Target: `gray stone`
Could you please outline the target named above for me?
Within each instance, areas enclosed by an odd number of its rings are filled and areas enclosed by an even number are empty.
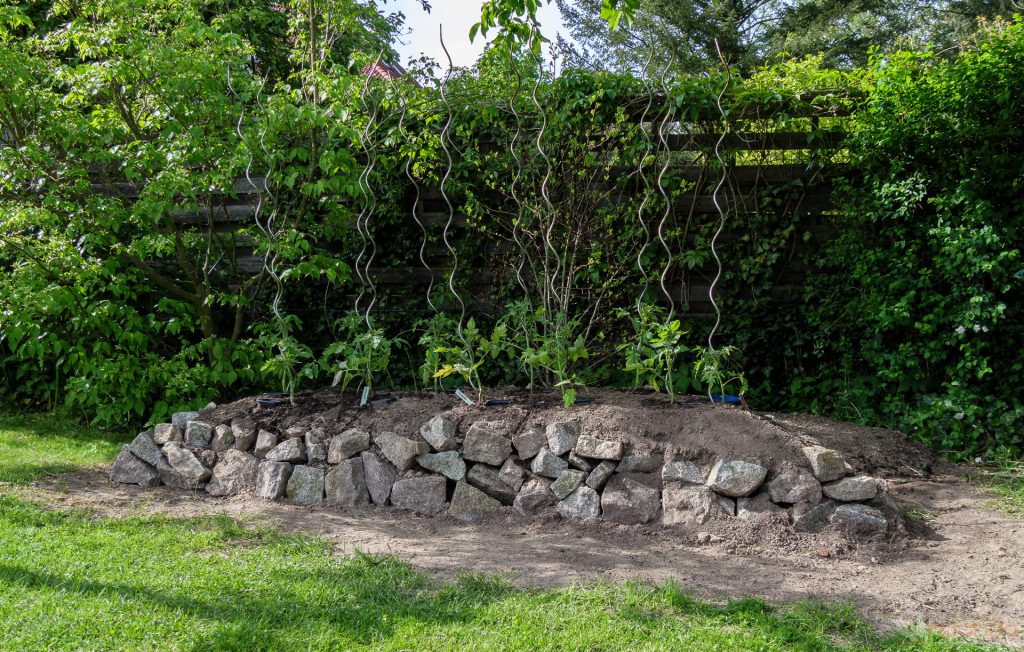
[[[546,438],[543,432],[537,429],[533,428],[521,434],[514,436],[512,440],[519,457],[525,461],[536,456],[546,442]]]
[[[601,495],[601,511],[604,519],[623,524],[644,524],[655,520],[658,516],[661,506],[661,493],[657,487],[653,485],[657,480],[632,474],[618,474],[608,483]]]
[[[785,510],[772,503],[767,492],[760,492],[750,497],[743,497],[736,500],[736,516],[743,520],[751,520],[765,514],[782,514]]]
[[[594,464],[578,455],[574,452],[570,452],[567,458],[567,460],[570,466],[586,473],[588,473],[593,470]]]
[[[265,430],[259,430],[255,443],[254,454],[259,458],[265,458],[267,454],[277,446],[278,438],[276,434]]]
[[[899,521],[901,513],[900,507],[894,498],[881,489],[875,498],[865,503],[869,506],[877,509],[881,511],[887,520],[892,521]]]
[[[287,484],[294,466],[286,462],[265,461],[258,464],[256,483],[256,495],[261,498],[274,500],[285,495]]]
[[[110,471],[110,481],[123,484],[136,484],[142,487],[154,487],[160,484],[160,476],[156,468],[135,456],[132,452],[129,445],[124,444]]]
[[[636,472],[653,472],[662,467],[664,460],[664,455],[659,452],[651,450],[635,450],[629,454],[625,455],[619,464],[617,469],[619,473]]]
[[[305,446],[303,440],[298,438],[292,438],[283,441],[266,454],[265,459],[269,461],[281,461],[295,463],[303,462],[306,458],[305,453]]]
[[[500,479],[513,489],[518,492],[522,487],[529,472],[522,463],[510,457],[502,466],[499,472]]]
[[[466,460],[479,462],[499,467],[511,455],[512,449],[511,441],[497,432],[491,423],[474,423],[469,429],[463,443],[463,456]]]
[[[615,462],[605,460],[598,464],[589,475],[585,482],[586,486],[599,491],[605,484],[615,471],[617,466]]]
[[[578,424],[574,422],[556,422],[548,425],[546,431],[546,436],[548,448],[554,455],[561,455],[567,453],[575,447],[580,436],[580,428]]]
[[[392,432],[386,432],[376,436],[376,442],[384,455],[399,471],[405,471],[411,468],[415,462],[417,456],[430,452],[429,446],[425,441],[412,439],[398,435]]]
[[[304,438],[306,431],[304,427],[295,425],[287,428],[284,433],[284,438],[287,439]]]
[[[467,477],[468,482],[505,505],[511,505],[516,497],[516,491],[502,480],[501,480],[498,469],[482,464],[475,464],[469,470]]]
[[[208,448],[190,446],[186,445],[185,447],[192,452],[202,465],[211,470],[217,464],[218,454]]]
[[[719,502],[720,496],[706,486],[673,482],[666,485],[662,493],[662,521],[666,524],[702,525],[713,519],[726,517],[730,515],[729,511]]]
[[[181,412],[173,413],[171,419],[172,424],[183,430],[186,428],[188,423],[199,418],[199,411],[185,411]]]
[[[235,440],[233,432],[229,425],[221,425],[215,426],[213,436],[211,440],[210,447],[213,451],[220,453],[234,447]]]
[[[830,519],[831,523],[850,533],[859,534],[867,534],[885,531],[888,527],[888,522],[881,511],[863,504],[844,504],[836,507]]]
[[[556,504],[555,509],[563,518],[571,519],[590,520],[597,519],[601,514],[600,496],[592,489],[586,486],[581,486],[567,497]]]
[[[786,504],[807,503],[815,505],[821,501],[822,495],[822,487],[819,481],[809,474],[793,472],[785,472],[767,483],[767,489],[772,502]]]
[[[148,432],[140,432],[134,439],[129,446],[132,453],[138,458],[155,467],[163,458],[161,450],[156,444],[151,436]]]
[[[233,419],[230,426],[234,439],[233,448],[244,452],[249,452],[253,447],[256,441],[257,435],[257,426],[255,421],[250,418]]]
[[[396,481],[391,491],[391,501],[393,505],[426,516],[433,516],[444,510],[446,499],[446,479],[440,476],[431,475],[419,477],[407,478]]]
[[[873,499],[878,493],[877,484],[874,478],[870,476],[852,476],[822,485],[822,492],[826,497],[845,502],[864,501]]]
[[[452,480],[459,481],[466,479],[467,469],[466,465],[459,452],[454,450],[437,453],[428,453],[421,455],[416,458],[418,464],[425,469],[438,473]]]
[[[725,514],[730,517],[735,517],[737,513],[737,499],[727,497],[716,494],[717,503]]]
[[[581,470],[570,469],[563,472],[551,485],[551,490],[560,501],[565,498],[579,487],[587,475]]]
[[[373,451],[364,451],[359,455],[364,467],[364,474],[371,500],[375,505],[387,505],[394,484],[398,476],[397,470],[392,464]]]
[[[501,510],[501,503],[466,482],[460,481],[456,485],[448,511],[450,515],[457,519],[465,521],[478,521]]]
[[[369,495],[365,478],[363,462],[358,458],[344,460],[327,472],[325,478],[326,502],[331,505],[346,506],[364,505],[369,503]]]
[[[168,423],[156,424],[154,428],[153,440],[159,447],[171,441],[178,442],[182,442],[182,430],[179,426]]]
[[[202,464],[192,452],[182,447],[176,442],[169,442],[162,447],[162,452],[166,457],[170,466],[176,471],[190,488],[196,488],[211,476],[211,471]]]
[[[455,440],[456,428],[456,424],[451,420],[441,416],[436,416],[421,426],[419,433],[423,438],[435,451],[442,452],[454,450],[458,447]]]
[[[588,458],[617,461],[623,459],[623,442],[600,439],[589,435],[584,434],[579,437],[576,443],[575,451],[577,455]]]
[[[327,448],[326,437],[322,430],[318,429],[311,429],[305,433],[304,440],[308,464],[313,465],[322,465],[327,463]]]
[[[801,532],[818,532],[827,525],[838,504],[834,501],[830,499],[826,499],[817,505],[809,509],[798,511],[794,507],[794,530]]]
[[[167,486],[180,489],[194,489],[180,474],[178,474],[163,457],[156,466],[157,471],[160,477],[160,481]]]
[[[546,448],[542,448],[534,458],[531,464],[531,471],[535,474],[554,479],[557,479],[564,471],[568,469],[568,463]]]
[[[837,451],[818,446],[803,447],[802,451],[810,463],[813,473],[818,480],[825,482],[840,479],[848,473],[848,467],[846,461],[842,455]]]
[[[708,477],[706,484],[719,494],[731,497],[742,497],[750,495],[760,487],[767,475],[767,469],[760,465],[738,460],[719,460],[712,469]]]
[[[257,469],[259,462],[255,456],[241,451],[233,450],[227,450],[220,455],[217,463],[212,472],[212,477],[206,488],[207,493],[214,496],[222,496],[235,495],[252,490],[256,483]]]
[[[369,433],[358,429],[348,429],[331,439],[328,454],[328,463],[333,464],[337,464],[344,460],[355,456],[364,451],[369,449],[371,445],[371,439]]]
[[[216,403],[212,401],[210,401],[203,409],[204,411],[207,410],[213,409],[217,407]]]
[[[185,429],[184,440],[186,444],[199,447],[205,447],[209,446],[213,433],[213,428],[211,425],[197,421],[190,421]]]
[[[662,468],[661,475],[663,482],[670,482],[674,481],[692,484],[703,484],[705,480],[701,468],[695,463],[688,460],[677,460],[666,463]]]
[[[286,485],[286,497],[295,502],[302,505],[314,505],[322,503],[324,499],[325,481],[325,475],[324,470],[306,465],[295,465]]]
[[[315,443],[307,446],[306,451],[308,464],[322,466],[327,464],[327,448],[325,443]]]
[[[555,505],[557,499],[550,489],[552,482],[543,478],[535,476],[526,481],[520,490],[513,504],[514,509],[524,516],[533,516],[543,509]]]

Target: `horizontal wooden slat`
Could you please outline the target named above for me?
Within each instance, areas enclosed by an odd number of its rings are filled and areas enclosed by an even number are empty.
[[[146,184],[130,182],[112,182],[108,183],[90,183],[91,192],[102,195],[123,198],[137,198]],[[247,178],[243,176],[235,180],[230,193],[219,193],[239,196],[254,195],[267,190],[267,180],[265,176],[259,175],[251,175]]]
[[[784,185],[799,180],[820,179],[843,173],[844,167],[832,166],[823,171],[821,167],[799,162],[799,164],[753,165],[730,166],[726,167],[728,179],[735,183],[745,185]],[[665,175],[690,181],[706,180],[717,181],[720,172],[707,166],[677,165],[669,165]],[[637,168],[629,166],[612,166],[606,170],[611,179],[631,176],[639,178]],[[644,168],[644,174],[652,185],[656,182],[657,177],[663,169],[655,164]],[[596,171],[604,173],[602,169]]]
[[[717,146],[722,150],[763,151],[817,149],[834,149],[840,147],[846,134],[835,130],[814,132],[732,133],[726,133],[719,146],[721,134],[713,133],[685,134],[672,134],[665,137],[670,150],[677,151],[689,151],[699,149],[712,149]]]

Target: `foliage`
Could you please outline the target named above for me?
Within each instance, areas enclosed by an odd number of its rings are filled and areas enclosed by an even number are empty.
[[[444,353],[438,350],[446,349],[458,327],[458,321],[445,313],[437,313],[432,318],[419,321],[414,325],[413,330],[420,333],[418,343],[424,354],[424,362],[419,366],[420,380],[424,387],[432,385],[436,391],[441,389],[441,382],[444,376],[441,372]]]
[[[625,371],[634,374],[634,386],[650,385],[655,391],[660,391],[663,385],[669,395],[670,401],[674,403],[675,395],[675,377],[678,366],[677,361],[680,355],[688,350],[687,346],[681,343],[681,338],[688,333],[682,330],[680,320],[666,320],[661,309],[654,305],[641,303],[635,312],[622,310],[619,316],[630,320],[635,331],[635,339],[619,345],[619,350],[625,353]]]
[[[196,0],[167,0],[155,3],[38,3],[28,7],[5,5],[0,14],[0,263],[0,292],[5,298],[0,324],[4,382],[19,403],[64,404],[88,419],[104,424],[163,420],[173,411],[257,388],[273,373],[288,383],[298,365],[308,376],[309,347],[266,307],[281,304],[286,286],[302,293],[299,282],[345,283],[349,274],[347,248],[314,250],[313,243],[332,241],[352,212],[338,199],[359,195],[353,143],[360,133],[358,125],[329,118],[350,111],[355,100],[348,59],[356,49],[389,43],[400,26],[400,15],[380,16],[372,6],[346,0],[317,4],[315,44],[308,38],[310,16],[283,4],[275,8],[257,3],[210,4]],[[268,188],[254,220],[233,230],[219,227],[238,190],[237,178],[266,172]],[[268,263],[254,272],[245,258]]]
[[[912,433],[952,455],[972,456],[978,451],[1003,448],[1019,454],[1024,444],[1024,405],[1019,388],[1024,381],[1024,360],[1010,353],[1024,345],[1024,281],[1022,271],[1024,198],[1020,185],[1024,164],[1018,152],[1022,131],[1022,105],[1010,99],[1024,83],[1024,22],[984,30],[959,59],[947,60],[925,53],[903,53],[878,60],[863,82],[872,94],[856,116],[850,145],[855,173],[845,183],[844,231],[828,251],[826,263],[844,278],[840,285],[824,278],[811,289],[820,308],[810,317],[819,332],[818,404],[828,396],[850,402],[864,420],[882,421]]]
[[[536,0],[486,2],[479,27],[504,33],[474,68],[457,71],[443,85],[426,75],[419,85],[366,78],[361,69],[390,53],[403,17],[354,0],[266,7],[171,0],[145,4],[4,4],[0,16],[0,356],[8,401],[67,408],[98,423],[160,421],[173,411],[279,383],[289,392],[331,370],[342,383],[378,384],[413,319],[424,357],[388,380],[440,388],[458,378],[482,395],[484,385],[503,381],[559,387],[568,405],[583,382],[616,383],[626,377],[676,393],[693,378],[708,390],[749,392],[762,407],[810,410],[903,428],[954,456],[1019,453],[1024,442],[1023,363],[1012,352],[1022,345],[1020,106],[1014,92],[1022,86],[1022,23],[993,23],[959,55],[888,51],[854,74],[829,69],[830,52],[754,70],[767,44],[719,41],[736,61],[751,55],[747,75],[715,67],[701,75],[624,75],[568,69],[556,78],[537,57]],[[800,180],[758,193],[756,212],[702,210],[727,162],[753,168],[781,162],[807,166]],[[764,134],[805,131],[807,151],[696,147],[668,153],[668,140],[702,142],[719,133]],[[838,187],[837,240],[807,222],[800,205],[809,190]],[[687,350],[682,337],[703,338],[709,325],[691,305],[713,277],[722,318],[718,348]],[[397,290],[377,284],[382,268],[407,268],[418,260],[449,277],[418,298],[414,280]],[[813,41],[822,16],[841,24],[835,2],[789,4],[784,24]],[[628,38],[661,8],[605,1],[600,21],[622,23],[613,38]],[[724,17],[684,3],[673,9],[711,24],[692,38],[757,19],[753,3],[739,3]],[[240,220],[228,211],[266,178],[252,215]],[[802,311],[779,298],[794,291],[792,276],[804,277]],[[852,130],[841,150],[819,150],[816,143]],[[409,207],[416,196],[433,205],[433,223]],[[666,306],[668,313],[634,313],[637,304]],[[361,321],[344,315],[354,294]],[[881,11],[875,3],[858,3],[857,12]]]
[[[275,344],[276,354],[268,358],[260,370],[278,378],[280,385],[281,391],[288,394],[290,401],[294,404],[295,393],[303,378],[311,380],[318,376],[320,370],[310,347],[286,333],[281,333]]]
[[[494,359],[506,351],[508,346],[506,327],[502,324],[496,325],[488,338],[477,326],[475,319],[471,317],[464,326],[448,333],[441,346],[436,346],[433,351],[439,358],[440,366],[432,377],[436,379],[443,379],[455,375],[460,376],[468,386],[476,391],[478,400],[482,400],[484,388],[479,369],[489,358]]]
[[[584,336],[581,332],[581,320],[560,312],[555,315],[553,327],[541,332],[536,332],[533,339],[536,348],[523,350],[523,354],[530,358],[530,364],[540,367],[550,375],[554,386],[560,390],[564,406],[569,407],[576,403],[576,390],[582,384],[577,373],[579,363],[589,357]]]
[[[403,340],[388,338],[382,328],[375,328],[367,324],[363,315],[351,313],[335,325],[341,334],[341,340],[330,345],[325,350],[322,357],[324,368],[337,368],[332,385],[341,384],[342,392],[354,378],[360,382],[361,386],[372,389],[381,375],[387,372],[391,359],[393,347],[404,345]],[[329,362],[336,359],[340,360],[333,365]]]
[[[693,366],[693,374],[703,385],[708,394],[717,390],[719,396],[726,397],[728,388],[735,387],[738,395],[742,397],[746,394],[749,388],[745,375],[742,370],[737,364],[734,355],[738,352],[734,346],[727,346],[716,348],[699,346],[694,348],[696,356]]]
[[[543,0],[486,0],[481,4],[481,20],[472,26],[469,34],[471,42],[478,33],[485,37],[490,29],[499,28],[495,41],[501,47],[510,44],[528,44],[535,54],[539,55],[541,41],[546,40],[540,32],[540,25],[536,14]],[[601,19],[605,21],[609,29],[615,31],[621,23],[629,24],[641,4],[640,0],[602,0],[599,9]]]
[[[650,0],[639,5],[629,28],[608,31],[604,9],[584,0],[556,0],[572,41],[560,41],[570,66],[638,72],[650,61],[650,70],[695,73],[719,65],[719,49],[726,61],[747,75],[781,58],[822,55],[828,66],[849,69],[866,65],[872,48],[885,52],[935,45],[936,50],[953,49],[976,30],[980,19],[1009,18],[1018,10],[1010,0],[987,2],[983,0],[861,0],[853,3],[840,0],[742,0],[731,2],[677,2],[673,0]]]

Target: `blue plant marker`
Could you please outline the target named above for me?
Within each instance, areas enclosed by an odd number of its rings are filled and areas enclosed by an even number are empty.
[[[712,402],[717,403],[724,403],[730,405],[742,405],[742,401],[741,397],[734,395],[711,395]]]
[[[456,389],[454,393],[459,398],[466,404],[470,406],[474,405],[474,401],[467,396],[461,389]]]
[[[369,397],[369,393],[370,391],[368,386],[363,388],[359,405],[359,407],[363,407],[367,404]]]

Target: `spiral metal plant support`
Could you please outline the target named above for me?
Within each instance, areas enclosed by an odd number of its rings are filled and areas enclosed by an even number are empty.
[[[545,255],[544,260],[545,287],[544,292],[544,305],[548,313],[548,319],[545,323],[545,328],[550,328],[551,309],[552,305],[564,306],[564,301],[559,295],[555,285],[561,271],[562,263],[561,258],[552,241],[552,235],[556,220],[556,210],[549,193],[548,186],[553,172],[551,162],[543,147],[543,139],[547,129],[547,117],[543,107],[539,101],[538,92],[541,81],[542,75],[538,74],[531,93],[532,101],[541,119],[541,124],[535,139],[535,147],[545,165],[545,173],[541,183],[541,194],[544,206],[548,213],[548,218],[543,238]],[[538,70],[542,70],[542,62],[538,56],[534,55]],[[551,254],[554,256],[554,268],[552,268]]]
[[[354,308],[357,313],[361,313],[360,305],[368,287],[371,297],[363,315],[367,328],[372,329],[370,316],[377,299],[377,290],[370,273],[370,268],[376,253],[376,243],[369,229],[369,223],[376,209],[376,198],[369,180],[376,165],[376,156],[375,149],[371,144],[371,136],[378,117],[377,102],[368,102],[369,89],[374,70],[378,67],[383,58],[382,49],[371,67],[367,71],[360,99],[364,109],[370,114],[360,139],[362,148],[367,159],[358,181],[359,188],[364,197],[363,205],[356,222],[362,243],[362,247],[356,261],[356,268],[361,284],[360,291],[355,300]]]
[[[433,313],[437,314],[438,310],[433,301],[432,297],[434,285],[433,272],[427,260],[426,253],[429,242],[429,233],[425,224],[419,217],[418,208],[421,197],[421,187],[412,170],[413,162],[413,156],[411,152],[404,160],[403,170],[405,175],[413,187],[414,195],[410,211],[411,216],[421,231],[422,238],[418,253],[420,262],[428,273],[428,287],[426,291],[426,297],[427,303]],[[407,134],[405,130],[405,121],[408,116],[410,106],[404,100],[401,105],[401,113],[397,127],[401,140],[405,141]],[[400,95],[393,79],[390,79],[392,89],[396,91],[396,95]]]
[[[514,161],[515,171],[510,187],[510,194],[516,206],[516,216],[513,222],[512,234],[513,239],[519,250],[520,256],[515,268],[516,278],[526,300],[532,308],[531,294],[523,276],[523,269],[530,262],[527,250],[520,238],[520,233],[525,215],[523,204],[518,195],[517,187],[522,175],[522,162],[516,146],[522,133],[522,119],[516,107],[516,103],[522,90],[523,82],[522,76],[513,56],[513,46],[510,41],[509,48],[509,62],[516,75],[516,85],[510,100],[510,109],[514,118],[516,127],[513,135],[509,142],[509,152]]]
[[[655,53],[654,44],[651,40],[647,58],[641,73],[641,78],[647,97],[647,103],[643,111],[639,122],[640,130],[644,135],[644,150],[640,157],[637,167],[637,173],[643,185],[641,204],[638,208],[637,213],[638,222],[643,231],[644,239],[636,258],[637,266],[643,281],[643,288],[637,298],[636,310],[640,316],[644,299],[649,289],[648,273],[643,264],[643,258],[650,243],[650,232],[644,216],[644,212],[649,200],[649,180],[644,170],[645,161],[652,150],[652,141],[643,126],[653,104],[654,97],[648,81],[647,74]]]
[[[665,114],[661,119],[658,130],[659,142],[665,156],[663,165],[657,178],[657,187],[665,203],[664,210],[657,229],[658,239],[665,251],[667,258],[659,278],[659,285],[664,296],[668,299],[670,308],[666,321],[671,321],[675,313],[675,301],[666,285],[666,279],[670,271],[674,257],[671,248],[664,236],[664,229],[668,219],[675,213],[671,197],[664,185],[664,178],[671,164],[671,151],[665,133],[665,129],[670,117],[674,114],[673,101],[670,96],[667,80],[667,74],[674,62],[674,54],[660,75],[660,84],[665,100]]]
[[[715,322],[708,336],[708,351],[715,354],[714,341],[715,334],[721,323],[721,310],[715,298],[715,291],[723,273],[723,264],[716,248],[717,241],[725,226],[726,213],[719,199],[720,191],[726,183],[728,174],[721,152],[721,147],[726,137],[728,128],[728,115],[722,105],[722,101],[731,84],[731,68],[728,62],[722,54],[718,41],[716,40],[716,51],[726,70],[726,81],[716,100],[716,105],[722,120],[721,132],[715,147],[715,155],[720,168],[720,177],[712,195],[712,200],[719,217],[718,226],[710,242],[710,249],[717,266],[717,271],[709,289],[709,298],[715,311]],[[708,390],[709,400],[711,397],[711,391],[710,386]]]
[[[245,112],[243,108],[239,115],[235,130],[240,140],[245,144],[248,157],[245,173],[247,184],[252,188],[257,190],[257,204],[254,211],[254,222],[269,242],[263,258],[263,269],[275,284],[275,293],[271,307],[283,335],[288,333],[288,324],[280,310],[280,304],[283,298],[283,282],[276,270],[278,254],[272,245],[281,234],[274,231],[273,226],[276,219],[276,206],[264,222],[260,220],[267,200],[272,204],[274,198],[268,181],[273,173],[273,160],[265,143],[265,136],[270,127],[264,121],[257,140],[261,152],[267,162],[267,169],[261,186],[257,185],[252,176],[252,168],[255,161],[255,156],[252,145],[245,136],[242,127],[244,122]],[[261,98],[266,85],[266,80],[262,78],[255,100],[262,113],[264,109]],[[227,71],[227,83],[229,91],[237,98],[239,97],[233,86],[229,65]]]
[[[443,239],[445,246],[453,261],[452,268],[448,277],[448,286],[459,306],[460,314],[457,326],[457,336],[464,346],[468,346],[463,330],[466,314],[466,306],[455,287],[455,279],[459,264],[458,254],[452,245],[449,236],[454,218],[454,207],[447,192],[447,184],[453,170],[454,162],[451,151],[450,136],[450,130],[454,119],[451,106],[446,93],[446,87],[452,75],[453,63],[449,52],[444,42],[442,25],[439,29],[440,44],[448,60],[448,69],[440,87],[440,93],[446,112],[446,121],[440,133],[440,142],[446,157],[447,166],[440,184],[440,191],[447,208],[448,215],[443,231]]]

